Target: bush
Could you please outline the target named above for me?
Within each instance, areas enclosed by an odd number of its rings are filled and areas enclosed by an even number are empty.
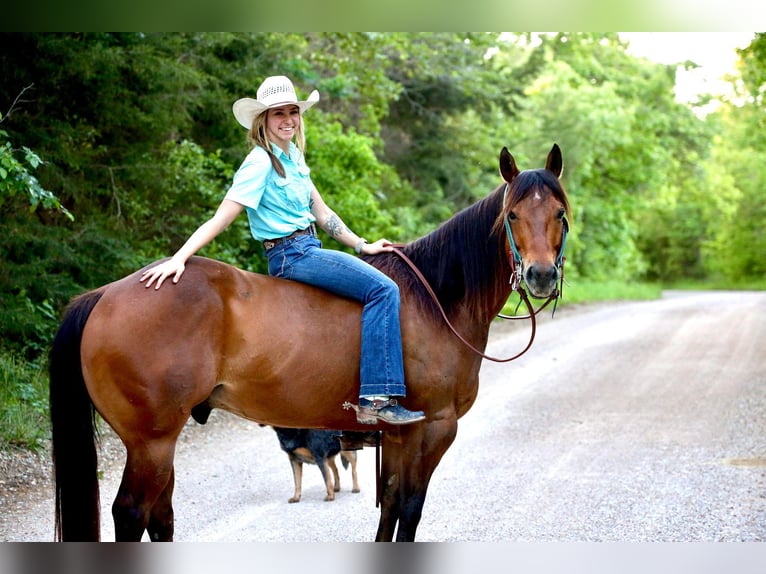
[[[48,400],[48,379],[45,366],[39,363],[27,363],[13,354],[2,352],[0,356],[0,451],[15,447],[36,450],[43,448],[50,435]]]

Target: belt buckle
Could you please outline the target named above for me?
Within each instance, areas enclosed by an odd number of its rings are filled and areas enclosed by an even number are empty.
[[[265,250],[269,250],[276,246],[276,242],[275,241],[267,240],[263,242],[263,243]]]

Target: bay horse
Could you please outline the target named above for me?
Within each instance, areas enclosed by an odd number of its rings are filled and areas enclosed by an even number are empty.
[[[283,427],[369,431],[371,426],[357,423],[355,414],[341,405],[358,401],[361,305],[301,283],[248,272],[218,261],[196,256],[189,260],[183,280],[156,291],[138,282],[143,270],[76,297],[70,302],[55,337],[50,354],[50,399],[55,487],[56,540],[93,541],[100,540],[100,511],[95,434],[96,412],[113,428],[126,447],[127,460],[112,510],[117,541],[140,541],[145,530],[153,542],[173,540],[174,451],[177,439],[190,415],[203,423],[212,408],[224,409],[261,424]],[[543,169],[520,171],[506,147],[499,154],[499,168],[504,182],[482,199],[451,217],[434,231],[400,248],[422,273],[438,299],[437,304],[409,266],[394,252],[364,258],[400,284],[401,322],[408,396],[401,401],[408,409],[425,411],[426,421],[402,426],[378,425],[382,432],[380,518],[375,541],[414,541],[432,474],[456,436],[458,419],[470,409],[477,396],[481,356],[467,347],[445,324],[444,316],[475,349],[485,350],[491,323],[511,293],[510,275],[516,267],[533,297],[543,298],[556,293],[570,204],[560,180],[563,163],[560,148],[554,143]]]

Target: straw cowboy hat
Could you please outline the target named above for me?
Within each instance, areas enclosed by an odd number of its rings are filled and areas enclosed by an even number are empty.
[[[298,101],[294,86],[290,79],[285,76],[272,76],[265,79],[258,89],[256,99],[248,98],[241,98],[233,103],[233,113],[238,122],[247,129],[251,129],[253,120],[260,114],[269,109],[290,104],[297,105],[302,113],[319,101],[319,94],[317,90],[313,90],[306,101]]]

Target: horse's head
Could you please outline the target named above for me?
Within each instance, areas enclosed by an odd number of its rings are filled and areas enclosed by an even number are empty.
[[[546,298],[555,293],[562,272],[563,252],[568,226],[569,205],[566,193],[559,179],[563,169],[562,153],[555,143],[548,155],[545,168],[532,170],[519,171],[514,158],[504,146],[499,157],[500,172],[506,184],[502,210],[500,215],[507,235],[506,250],[514,275],[512,282],[525,281],[531,295],[538,298]]]

